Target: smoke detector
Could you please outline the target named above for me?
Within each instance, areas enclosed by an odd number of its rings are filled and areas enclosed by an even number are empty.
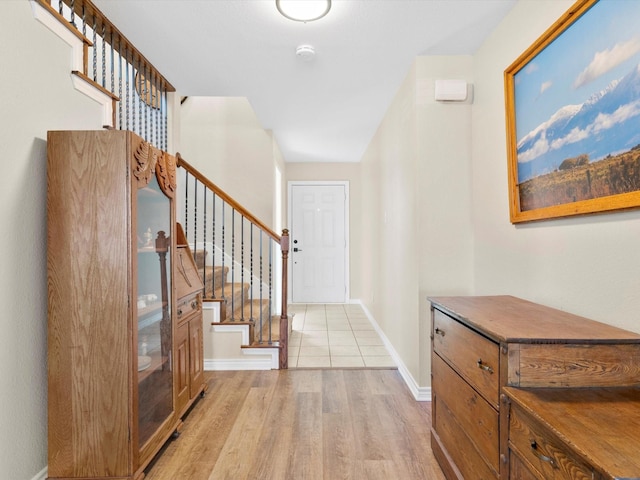
[[[296,48],[296,56],[302,60],[307,62],[312,60],[315,56],[315,50],[313,46],[309,45],[301,45]]]

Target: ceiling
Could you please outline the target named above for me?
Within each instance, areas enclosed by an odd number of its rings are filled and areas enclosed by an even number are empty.
[[[263,128],[272,130],[286,162],[356,162],[360,160],[414,59],[417,55],[471,55],[514,5],[517,0],[334,0],[327,16],[314,22],[304,23],[292,21],[280,15],[273,0],[94,0],[95,4],[173,85],[181,96],[247,96]],[[310,43],[316,50],[315,58],[306,62],[296,56],[296,46]]]

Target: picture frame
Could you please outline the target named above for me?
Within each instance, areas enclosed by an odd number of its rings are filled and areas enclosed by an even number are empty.
[[[608,0],[579,0],[504,71],[510,220],[516,223],[636,208],[640,206],[640,35],[636,29],[640,19],[640,2],[620,2]]]

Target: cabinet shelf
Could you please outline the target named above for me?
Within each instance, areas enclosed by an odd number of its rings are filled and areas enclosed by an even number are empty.
[[[169,357],[163,357],[160,351],[155,352],[151,352],[147,355],[138,355],[138,384],[142,383],[147,378],[155,372],[159,370],[165,370],[168,366]],[[141,361],[143,365],[147,364],[147,366],[141,369]]]
[[[150,316],[157,314],[162,311],[163,305],[162,301],[158,301],[147,304],[143,307],[138,309],[138,321],[145,319]]]

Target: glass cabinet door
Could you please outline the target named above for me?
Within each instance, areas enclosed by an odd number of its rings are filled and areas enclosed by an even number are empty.
[[[139,448],[145,444],[174,410],[173,401],[172,330],[171,313],[171,250],[170,246],[171,220],[171,201],[161,190],[154,174],[149,182],[145,187],[137,189],[137,314],[138,416]]]

